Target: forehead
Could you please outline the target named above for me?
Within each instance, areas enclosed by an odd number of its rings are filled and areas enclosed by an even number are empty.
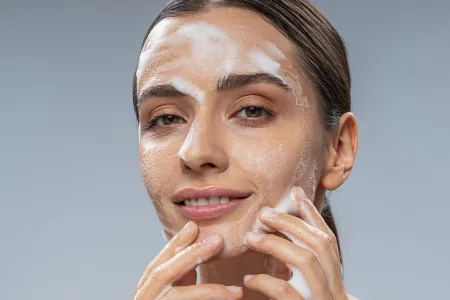
[[[212,7],[204,11],[179,17],[166,18],[159,22],[152,30],[148,36],[143,47],[143,51],[153,47],[154,45],[163,43],[175,35],[182,35],[188,38],[211,40],[218,39],[231,40],[245,46],[253,46],[265,43],[279,49],[284,54],[290,54],[291,50],[291,42],[273,26],[256,13],[243,9],[231,7]],[[211,26],[204,26],[207,24]]]
[[[136,73],[138,94],[147,87],[170,80],[175,75],[187,78],[198,87],[207,90],[213,88],[218,79],[230,74],[268,73],[284,81],[289,80],[298,83],[298,76],[291,42],[272,25],[259,15],[253,12],[237,8],[227,7],[213,7],[199,13],[190,14],[180,17],[174,17],[163,19],[153,28],[145,42],[141,52]]]

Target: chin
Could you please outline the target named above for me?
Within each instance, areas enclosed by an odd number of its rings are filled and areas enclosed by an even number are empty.
[[[216,255],[207,261],[207,262],[211,262],[230,259],[240,256],[250,251],[250,249],[245,245],[238,246],[232,245],[225,240],[225,244],[224,247],[221,252],[220,252]]]
[[[230,229],[230,227],[233,228],[233,225],[228,226],[224,224],[219,225],[214,225],[206,227],[199,226],[199,235],[197,240],[204,240],[209,236],[215,233],[219,233],[223,237],[224,245],[223,249],[217,254],[208,261],[214,261],[233,258],[241,255],[251,250],[244,244],[243,239],[239,237],[239,234],[237,230]],[[235,222],[234,225],[238,225]]]

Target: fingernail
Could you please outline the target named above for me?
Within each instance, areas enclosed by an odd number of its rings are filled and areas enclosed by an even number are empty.
[[[234,293],[241,292],[239,291],[243,288],[242,287],[238,286],[226,286],[227,289]]]
[[[187,233],[193,230],[194,226],[194,222],[192,220],[190,221],[186,224],[185,225],[182,229],[181,231],[184,233]]]
[[[255,276],[253,275],[245,275],[244,277],[244,281],[247,281],[253,278]]]
[[[203,243],[206,247],[210,247],[216,245],[220,240],[220,236],[216,234],[214,235],[209,237],[203,241]]]
[[[263,207],[261,214],[262,217],[265,218],[271,219],[275,218],[278,213],[278,212],[271,208],[267,207]]]
[[[250,232],[246,234],[246,239],[253,243],[258,243],[264,236],[265,235],[259,232]]]
[[[297,186],[296,189],[296,191],[297,195],[305,199],[307,199],[307,197],[304,191],[301,187]]]

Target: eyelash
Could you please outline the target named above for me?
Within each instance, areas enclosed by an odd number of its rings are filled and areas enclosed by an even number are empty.
[[[242,111],[246,109],[252,108],[261,109],[267,113],[267,115],[266,116],[256,117],[238,117],[242,120],[240,121],[248,124],[255,125],[262,122],[265,119],[269,118],[273,118],[275,115],[273,111],[264,107],[265,106],[259,105],[240,105],[237,111],[234,115],[235,116]]]
[[[165,116],[173,116],[180,119],[184,120],[182,117],[176,114],[162,112],[152,117],[152,119],[148,122],[147,123],[144,128],[144,131],[148,131],[155,130],[156,126],[157,127],[155,123],[161,118]],[[167,126],[169,126],[177,123],[172,123],[174,124],[160,126],[162,127]]]
[[[241,105],[233,116],[235,116],[242,111],[246,109],[252,108],[261,109],[268,114],[266,116],[256,117],[238,117],[242,121],[248,124],[254,125],[260,123],[262,118],[271,118],[275,116],[274,112],[260,105]],[[152,118],[146,125],[144,128],[144,131],[149,131],[153,130],[157,127],[155,123],[161,118],[165,116],[173,116],[180,119],[184,120],[183,118],[178,115],[174,114],[161,112],[161,113],[154,116]],[[164,125],[166,126],[170,126],[178,123],[174,123],[169,125]],[[165,126],[160,126],[163,127]]]

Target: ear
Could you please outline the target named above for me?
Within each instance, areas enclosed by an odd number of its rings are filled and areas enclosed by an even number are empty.
[[[354,163],[358,147],[358,138],[356,118],[352,113],[349,112],[342,115],[337,128],[332,134],[333,136],[332,141],[328,146],[327,157],[325,158],[324,173],[321,183],[326,190],[335,190],[345,181],[350,174]]]

